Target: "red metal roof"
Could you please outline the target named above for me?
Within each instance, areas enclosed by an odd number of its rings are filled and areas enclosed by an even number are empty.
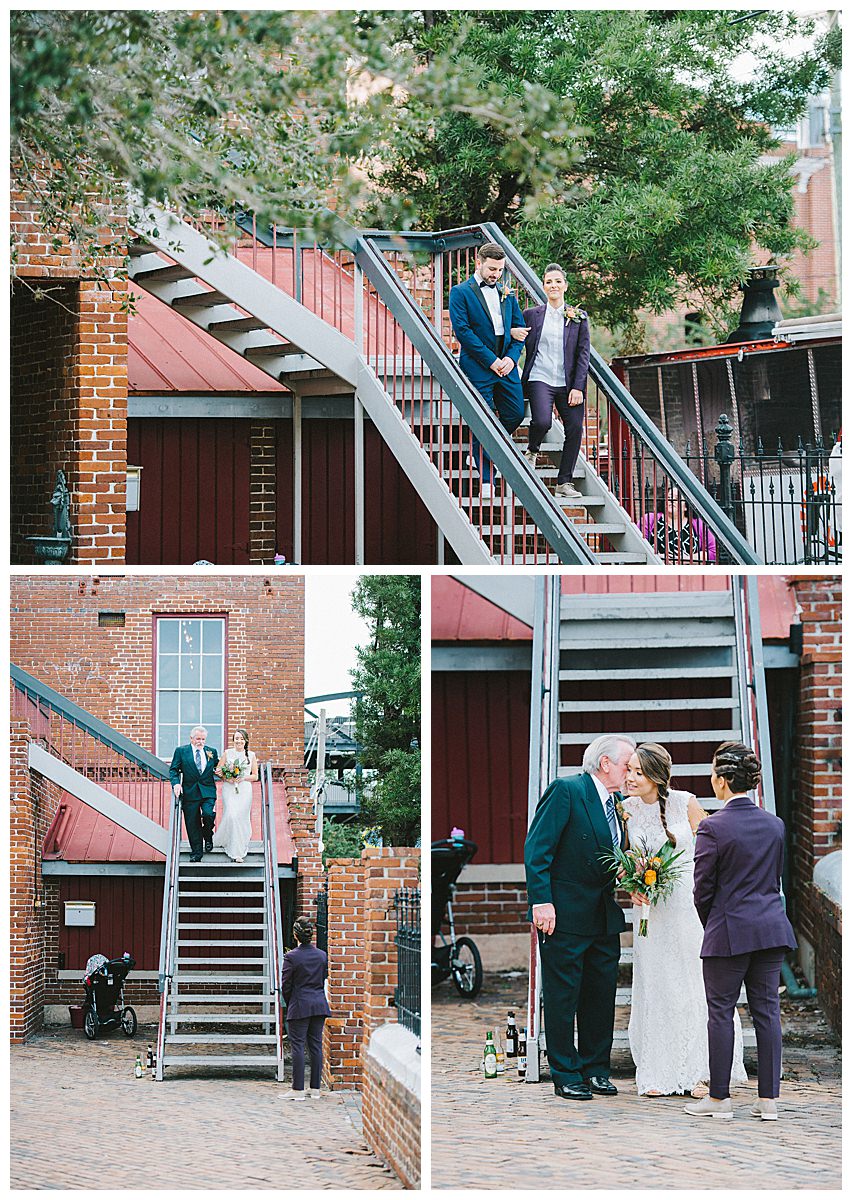
[[[58,811],[45,839],[42,856],[44,861],[62,861],[70,863],[114,863],[165,862],[162,854],[67,792],[62,792]],[[109,791],[133,807],[143,809],[146,815],[165,828],[171,803],[171,786],[164,781],[158,795],[149,784],[142,789],[132,783],[113,784]],[[291,864],[296,852],[290,828],[285,785],[276,783],[273,787],[279,864]],[[255,802],[252,809],[252,838],[260,841],[260,804]],[[254,786],[255,801],[259,801],[259,784]],[[144,806],[139,801],[140,791],[146,796]]]
[[[131,287],[131,294],[136,304],[136,311],[128,321],[128,386],[131,393],[206,393],[286,392],[285,388],[259,368],[194,325],[177,311],[148,293]]]
[[[531,640],[532,629],[449,576],[432,576],[432,640],[438,642],[465,642]],[[624,574],[598,572],[562,575],[562,592],[569,594],[663,592],[720,590],[729,587],[729,576],[720,574],[658,574],[651,572]],[[795,597],[785,575],[760,575],[759,580],[762,631],[764,640],[787,640],[791,625],[797,620]]]

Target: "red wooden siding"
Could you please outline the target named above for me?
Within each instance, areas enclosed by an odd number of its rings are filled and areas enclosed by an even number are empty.
[[[190,564],[202,558],[215,563],[248,564],[249,536],[250,423],[248,419],[163,419],[132,419],[128,421],[128,463],[142,467],[140,511],[127,513],[127,562],[131,564]]]
[[[306,564],[353,563],[355,552],[354,496],[354,428],[351,421],[316,419],[303,421],[302,562]],[[436,528],[430,514],[375,428],[368,423],[365,428],[365,560],[370,565],[399,565],[435,562],[437,545]],[[277,427],[277,502],[276,519],[279,547],[291,562],[293,555],[293,456],[292,427],[290,421],[278,421]]]
[[[97,952],[116,958],[126,950],[135,958],[137,970],[158,970],[160,930],[162,912],[163,878],[151,876],[94,876],[64,878],[59,881],[59,951],[65,955],[64,969],[83,971],[89,957]],[[95,927],[66,928],[64,924],[64,904],[65,900],[88,900],[96,903]]]
[[[530,673],[522,671],[436,672],[432,675],[433,702],[432,839],[447,837],[453,826],[459,826],[479,847],[475,863],[512,863],[522,861],[526,829],[530,708]]]

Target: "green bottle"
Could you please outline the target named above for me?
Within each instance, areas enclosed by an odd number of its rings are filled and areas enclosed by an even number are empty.
[[[496,1048],[493,1041],[493,1032],[489,1031],[486,1035],[486,1040],[484,1052],[484,1075],[486,1079],[496,1078],[498,1073],[498,1069]]]
[[[137,1054],[136,1059],[135,1065],[134,1072],[136,1078],[141,1078],[143,1074],[143,1069],[140,1054]]]

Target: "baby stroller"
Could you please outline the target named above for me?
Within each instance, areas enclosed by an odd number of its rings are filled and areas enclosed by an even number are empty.
[[[124,985],[127,974],[135,965],[135,960],[126,952],[121,958],[109,959],[101,954],[93,955],[87,962],[84,982],[86,991],[84,1005],[84,1032],[89,1039],[94,1040],[100,1033],[110,1031],[120,1026],[126,1037],[133,1037],[137,1029],[137,1017],[133,1008],[124,1004]]]
[[[467,936],[456,939],[452,911],[452,900],[456,881],[464,866],[471,861],[477,850],[477,844],[463,837],[453,837],[431,843],[432,872],[432,954],[431,977],[434,986],[451,977],[458,993],[465,998],[472,999],[480,992],[483,979],[481,958],[475,943]],[[442,928],[445,918],[449,929],[449,939],[444,935]],[[442,945],[433,944],[440,937]]]

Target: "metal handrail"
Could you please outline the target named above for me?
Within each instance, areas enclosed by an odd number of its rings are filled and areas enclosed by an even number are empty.
[[[167,765],[148,750],[117,731],[102,720],[63,696],[57,691],[19,667],[10,663],[10,676],[16,688],[62,716],[100,742],[159,779],[169,780],[169,771]]]
[[[595,563],[595,556],[570,520],[529,463],[518,452],[513,440],[486,406],[472,384],[467,380],[449,349],[371,239],[358,234],[356,242],[356,261],[379,296],[476,438],[484,448],[560,561],[567,563]]]
[[[761,806],[774,813],[776,808],[772,765],[771,746],[759,603],[758,577],[752,575],[732,577],[731,582],[735,626],[742,737],[744,742],[752,748],[761,762],[761,781],[757,790]]]
[[[277,865],[277,841],[273,794],[272,766],[266,762],[259,771],[261,786],[261,822],[264,850],[267,920],[266,937],[270,966],[270,980],[275,1009],[276,1060],[278,1082],[283,1081],[283,1027],[281,985],[281,970],[283,954],[283,935]]]
[[[763,561],[636,401],[593,346],[590,350],[590,374],[615,406],[626,423],[648,446],[663,468],[674,480],[698,518],[704,521],[717,539],[721,541],[737,563],[758,564]],[[496,224],[487,221],[482,227],[484,234],[503,248],[513,271],[530,293],[544,303],[547,299],[540,281],[524,259]]]
[[[158,975],[158,990],[160,994],[160,1010],[157,1037],[157,1054],[155,1078],[162,1082],[168,1002],[174,970],[174,965],[177,923],[178,873],[179,873],[181,809],[179,797],[173,795],[169,829],[169,844],[166,857],[161,928],[160,959]]]

